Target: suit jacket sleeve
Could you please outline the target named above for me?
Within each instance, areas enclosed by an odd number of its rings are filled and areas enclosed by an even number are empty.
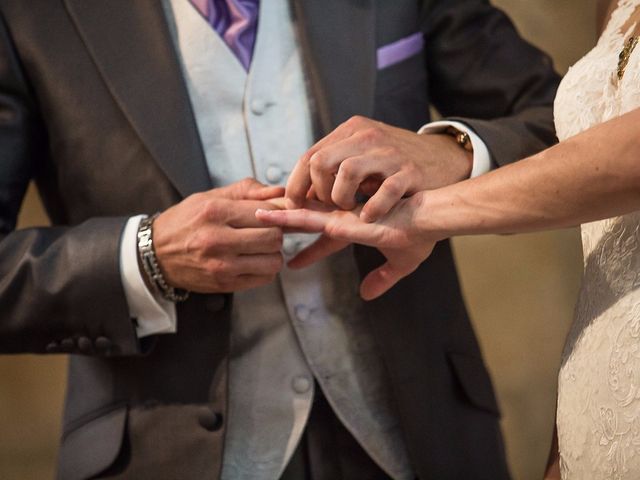
[[[46,136],[37,114],[37,107],[24,78],[5,26],[0,17],[0,353],[14,353],[79,352],[82,344],[82,352],[107,355],[139,353],[139,347],[133,323],[130,318],[119,274],[118,256],[120,235],[127,218],[109,218],[93,219],[73,227],[35,228],[15,231],[16,219],[28,183],[37,173],[39,164],[46,156]]]
[[[434,105],[442,115],[466,123],[484,140],[494,161],[502,165],[521,159],[545,148],[557,141],[553,123],[552,106],[559,80],[548,56],[522,39],[507,16],[484,0],[433,0],[425,10],[423,24],[426,54],[430,83],[430,95]]]

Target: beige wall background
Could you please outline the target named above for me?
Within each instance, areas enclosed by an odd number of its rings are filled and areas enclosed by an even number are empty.
[[[503,412],[503,424],[512,471],[516,480],[540,479],[549,447],[554,417],[557,371],[564,338],[570,323],[581,275],[580,241],[577,229],[529,235],[456,239],[455,250],[465,295],[496,387]],[[50,356],[2,356],[0,364],[0,479],[34,480],[53,478],[63,399],[66,358]],[[559,70],[563,72],[595,43],[595,0],[494,0],[495,4],[508,11],[525,37],[551,53]],[[21,214],[19,228],[47,224],[35,192],[31,188]]]

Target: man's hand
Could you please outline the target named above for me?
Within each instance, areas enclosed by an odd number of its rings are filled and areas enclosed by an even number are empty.
[[[437,239],[428,237],[424,232],[419,231],[415,217],[419,210],[422,202],[422,194],[418,193],[412,197],[400,201],[387,216],[375,223],[365,223],[359,216],[359,209],[348,211],[330,209],[323,204],[312,201],[306,201],[306,209],[284,210],[260,210],[256,212],[256,217],[268,225],[276,225],[289,230],[313,233],[324,233],[322,238],[295,257],[289,265],[300,268],[319,260],[351,243],[355,243],[377,247],[386,258],[387,262],[366,276],[360,287],[361,296],[366,300],[371,300],[381,295],[403,278],[413,272],[431,253]]]
[[[276,202],[267,201],[283,195],[283,189],[279,187],[266,187],[252,179],[246,179],[230,186],[192,195],[164,212],[155,220],[153,241],[159,264],[167,282],[173,287],[201,293],[230,292],[252,288],[272,282],[284,263],[281,253],[283,233],[279,227],[266,227],[254,217],[256,209],[277,209]]]
[[[286,189],[287,207],[293,209],[302,207],[306,198],[314,196],[326,205],[335,205],[344,210],[352,210],[356,205],[355,195],[359,192],[372,196],[361,211],[361,218],[370,223],[380,218],[392,209],[402,198],[424,190],[434,189],[468,178],[471,171],[473,160],[472,153],[460,147],[450,135],[430,134],[420,135],[414,132],[394,127],[362,117],[353,117],[320,141],[301,157],[291,174]]]

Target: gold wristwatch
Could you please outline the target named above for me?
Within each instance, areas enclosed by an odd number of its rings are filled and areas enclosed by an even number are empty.
[[[448,127],[444,132],[449,135],[454,137],[457,143],[463,148],[468,151],[473,152],[473,147],[470,136],[467,132],[460,131],[454,127]]]

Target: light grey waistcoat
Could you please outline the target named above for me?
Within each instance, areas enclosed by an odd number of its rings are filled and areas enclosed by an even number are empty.
[[[351,252],[345,252],[301,271],[284,270],[274,284],[234,295],[229,373],[229,404],[222,473],[222,480],[278,479],[301,438],[312,404],[315,377],[336,414],[368,453],[391,477],[398,479],[413,478],[397,417],[392,404],[389,384],[380,354],[361,310],[357,289],[359,281]],[[213,184],[220,187],[250,176],[264,183],[283,185],[296,160],[313,144],[312,115],[293,18],[287,0],[265,0],[261,3],[258,32],[252,64],[248,74],[222,40],[187,0],[165,0],[166,9],[185,78]],[[304,235],[287,235],[283,252],[288,258],[315,239]]]

